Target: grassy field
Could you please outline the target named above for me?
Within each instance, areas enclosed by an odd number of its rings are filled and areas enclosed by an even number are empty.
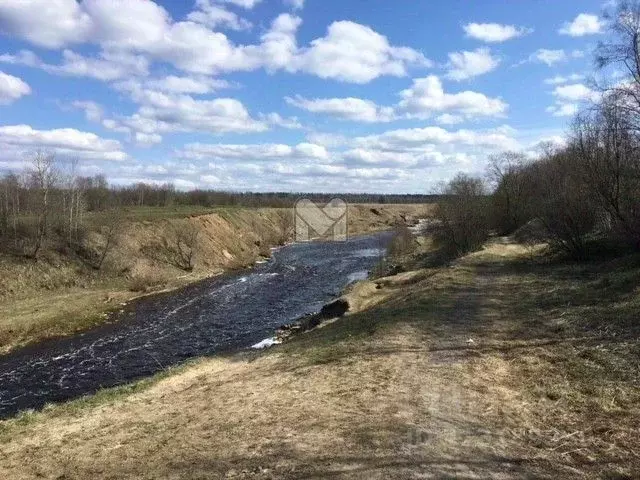
[[[419,270],[360,284],[348,294],[355,311],[342,319],[299,336],[273,350],[200,360],[158,378],[0,423],[0,478],[119,478],[366,478],[636,478],[640,473],[640,349],[638,339],[640,256],[582,264],[550,263],[519,246],[498,242],[447,267]]]

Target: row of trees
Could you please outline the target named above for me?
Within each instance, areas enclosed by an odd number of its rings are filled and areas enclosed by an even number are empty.
[[[138,183],[128,186],[110,186],[104,174],[88,177],[80,175],[77,162],[57,158],[52,154],[40,151],[33,154],[28,168],[18,174],[9,173],[0,178],[0,252],[7,252],[36,258],[44,247],[70,250],[90,260],[90,264],[101,265],[104,260],[104,253],[96,253],[89,250],[86,243],[88,213],[97,212],[102,214],[92,216],[92,228],[101,230],[107,241],[107,249],[112,243],[113,231],[125,209],[136,207],[152,207],[201,206],[291,207],[303,196],[324,204],[337,195],[333,194],[227,192],[208,190],[178,191],[171,183],[157,184]],[[354,203],[418,203],[431,201],[432,197],[428,195],[398,195],[340,194],[341,198]],[[178,262],[190,269],[191,259],[189,254],[181,255]]]
[[[0,239],[5,250],[9,249],[35,258],[53,232],[69,245],[78,244],[81,239],[85,206],[82,187],[75,172],[77,164],[73,161],[64,169],[59,168],[53,155],[36,152],[32,159],[31,167],[20,175],[9,174],[0,179]]]
[[[448,185],[444,193],[454,195],[440,203],[438,215],[442,225],[438,235],[441,243],[455,253],[462,253],[480,246],[492,230],[500,234],[510,234],[526,226],[531,240],[546,241],[577,258],[584,258],[588,253],[588,246],[592,240],[611,239],[640,249],[640,2],[622,2],[614,14],[609,16],[611,32],[609,42],[599,45],[595,62],[602,69],[610,67],[618,80],[612,85],[600,86],[601,100],[582,111],[574,121],[566,146],[560,148],[547,145],[537,157],[511,152],[491,157],[486,177],[481,179],[460,175]]]

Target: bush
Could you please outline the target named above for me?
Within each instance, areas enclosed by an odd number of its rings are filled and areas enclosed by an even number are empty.
[[[435,244],[451,255],[460,255],[480,248],[489,236],[489,227],[490,207],[482,180],[459,173],[444,189],[443,194],[447,197],[438,203],[435,216],[439,223],[434,235]]]
[[[415,237],[409,228],[405,225],[401,225],[396,228],[394,235],[390,243],[387,251],[390,256],[394,257],[408,255],[415,252],[417,244]]]

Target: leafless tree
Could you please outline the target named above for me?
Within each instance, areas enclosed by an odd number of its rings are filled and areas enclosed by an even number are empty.
[[[437,243],[451,254],[459,255],[478,248],[482,245],[489,235],[489,212],[485,186],[482,180],[478,178],[474,178],[464,174],[459,174],[444,187],[442,194],[445,198],[437,204],[436,217],[440,225],[434,236]]]
[[[51,190],[55,187],[58,176],[58,172],[55,166],[55,159],[54,155],[38,151],[33,155],[30,173],[31,182],[38,197],[37,208],[37,223],[33,248],[30,256],[35,259],[47,238],[49,231],[50,203],[50,196]]]
[[[103,244],[96,261],[93,266],[97,270],[101,270],[107,256],[111,251],[115,244],[122,225],[122,212],[118,209],[113,209],[102,215],[101,227],[101,231],[103,239]]]
[[[500,233],[505,234],[511,233],[531,218],[530,186],[524,169],[528,162],[527,158],[524,154],[515,152],[505,152],[493,155],[489,158],[488,173],[489,179],[494,186],[493,203],[495,225]]]

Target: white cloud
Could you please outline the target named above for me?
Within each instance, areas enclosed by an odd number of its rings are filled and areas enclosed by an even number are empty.
[[[558,85],[565,84],[571,82],[575,82],[583,79],[584,75],[574,73],[566,76],[558,75],[544,80],[544,83],[550,85]]]
[[[578,112],[580,102],[597,101],[600,97],[599,93],[580,83],[555,86],[553,94],[557,99],[555,104],[546,109],[547,112],[559,117],[569,117],[573,116]]]
[[[359,146],[393,151],[402,148],[409,148],[428,145],[450,145],[469,146],[505,150],[514,150],[518,148],[518,143],[511,137],[510,132],[503,129],[498,129],[483,131],[463,130],[449,131],[439,127],[418,128],[394,130],[378,135],[370,135],[353,139],[353,143]]]
[[[411,48],[392,46],[386,37],[376,32],[369,27],[349,21],[339,21],[331,24],[328,29],[326,36],[312,41],[310,47],[302,51],[296,59],[296,66],[293,70],[299,70],[316,75],[321,78],[328,78],[355,83],[366,83],[378,77],[385,75],[400,77],[407,75],[407,71],[410,66],[428,66],[432,64],[421,53]]]
[[[122,150],[120,142],[109,139],[104,139],[92,133],[79,131],[72,128],[68,128],[48,130],[36,130],[27,125],[0,126],[0,145],[23,148],[27,151],[40,148],[51,150],[62,155],[76,156],[80,158],[87,158],[120,161],[124,160],[128,157]]]
[[[232,4],[246,9],[252,9],[256,5],[262,1],[263,0],[217,0],[223,3],[224,3]]]
[[[576,103],[566,103],[560,102],[546,108],[546,111],[554,116],[559,117],[571,117],[575,116],[578,111],[579,107]]]
[[[269,128],[264,122],[253,119],[242,103],[236,99],[226,98],[221,98],[210,100],[197,100],[187,95],[173,95],[152,91],[143,91],[133,93],[134,100],[141,105],[137,112],[123,121],[125,125],[136,131],[149,134],[157,133],[198,131],[218,134],[232,132],[243,133],[264,131]]]
[[[0,71],[0,105],[6,105],[14,102],[24,96],[31,94],[31,89],[29,85],[20,78],[10,75]]]
[[[260,116],[261,120],[265,121],[267,124],[283,128],[290,129],[302,129],[304,128],[297,118],[298,117],[292,117],[286,118],[275,112],[267,114],[261,114]]]
[[[324,146],[328,148],[337,148],[342,146],[348,143],[349,139],[345,136],[341,134],[330,133],[320,132],[310,132],[305,136],[309,142]]]
[[[439,78],[433,74],[425,78],[414,79],[412,87],[401,92],[402,99],[399,104],[399,110],[412,117],[421,118],[427,118],[436,113],[447,113],[468,118],[486,116],[501,116],[507,111],[508,105],[499,98],[491,98],[477,92],[467,91],[456,93],[446,93]]]
[[[307,47],[298,47],[295,35],[301,22],[301,18],[285,13],[277,17],[257,45],[236,45],[224,34],[210,28],[213,24],[242,29],[247,26],[241,19],[209,1],[199,0],[196,10],[187,15],[188,21],[174,21],[166,10],[155,2],[147,0],[85,0],[81,3],[71,0],[26,0],[17,6],[0,6],[0,30],[40,46],[62,47],[76,43],[94,43],[103,48],[99,58],[107,61],[106,55],[144,55],[149,61],[166,62],[186,72],[207,75],[264,68],[270,71],[304,72],[326,78],[355,83],[366,83],[380,76],[405,76],[410,66],[426,66],[431,63],[419,52],[407,47],[392,46],[386,37],[363,25],[348,21],[335,22],[330,25],[325,36],[314,40]],[[92,62],[71,52],[63,65],[47,67],[52,71],[111,80],[124,77],[96,59]],[[259,2],[254,0],[227,0],[237,6],[251,8]],[[55,7],[64,13],[60,17],[54,12],[50,17],[42,13]]]
[[[544,49],[540,49],[535,52],[529,57],[529,61],[535,62],[544,63],[549,66],[553,65],[560,62],[566,61],[568,57],[564,50],[560,49],[556,50]]]
[[[505,25],[494,23],[470,23],[463,26],[466,36],[475,39],[490,43],[498,43],[526,35],[533,32],[533,30],[528,28],[511,25]]]
[[[340,119],[370,123],[379,122],[387,122],[394,119],[395,115],[392,107],[382,107],[378,106],[372,101],[353,97],[345,98],[307,99],[300,96],[294,97],[286,97],[285,101],[289,104],[310,112],[327,114]]]
[[[4,1],[0,3],[0,32],[22,38],[36,45],[47,48],[59,48],[66,45],[83,42],[88,38],[92,28],[92,22],[90,17],[76,0],[21,0],[19,1]]]
[[[104,111],[103,107],[95,102],[91,101],[74,101],[71,103],[71,107],[83,111],[87,120],[94,122],[101,122],[104,116]]]
[[[499,65],[500,60],[492,56],[489,48],[481,48],[474,51],[466,51],[450,53],[447,77],[454,80],[459,81],[464,80],[487,73],[495,69]]]
[[[443,114],[436,117],[436,122],[445,125],[452,125],[456,124],[461,123],[465,120],[462,116],[449,114]]]
[[[149,65],[147,59],[141,56],[122,52],[116,52],[102,51],[99,58],[86,57],[69,50],[64,50],[62,54],[62,64],[49,64],[42,61],[39,57],[29,50],[22,50],[17,55],[6,54],[0,55],[0,62],[4,63],[17,64],[41,69],[49,73],[63,76],[86,77],[104,81],[111,81],[134,76],[143,76],[148,74]]]
[[[134,138],[135,143],[141,146],[150,146],[156,144],[162,143],[162,136],[158,134],[148,134],[140,132],[136,132]]]
[[[190,13],[187,18],[192,21],[203,24],[213,29],[220,27],[226,27],[232,30],[247,30],[251,28],[253,24],[245,19],[219,5],[213,4],[212,0],[196,0],[196,6],[200,9]]]
[[[326,160],[328,157],[328,152],[324,146],[307,143],[303,143],[293,146],[282,144],[211,144],[193,143],[185,145],[184,149],[178,151],[178,156],[183,158],[199,160],[205,159],[224,160],[276,160],[288,158],[291,159],[313,159]]]
[[[599,97],[598,93],[581,83],[573,84],[558,86],[553,90],[553,95],[564,100],[576,101],[589,100],[595,100]]]
[[[171,93],[181,93],[199,95],[211,93],[220,89],[229,88],[233,86],[226,80],[203,76],[181,76],[169,75],[165,77],[145,80],[141,83],[137,83],[138,87],[141,88]]]
[[[592,14],[580,13],[573,21],[565,23],[559,31],[560,34],[576,37],[601,33],[604,26],[603,23],[597,15]]]
[[[342,158],[348,165],[383,166],[399,168],[409,168],[414,167],[420,164],[431,163],[426,159],[432,159],[436,156],[431,153],[416,154],[413,152],[405,152],[389,151],[361,148],[356,148],[347,151],[342,154]]]
[[[304,8],[304,6],[305,0],[284,0],[285,5],[289,6],[295,10],[299,10],[303,8]]]

